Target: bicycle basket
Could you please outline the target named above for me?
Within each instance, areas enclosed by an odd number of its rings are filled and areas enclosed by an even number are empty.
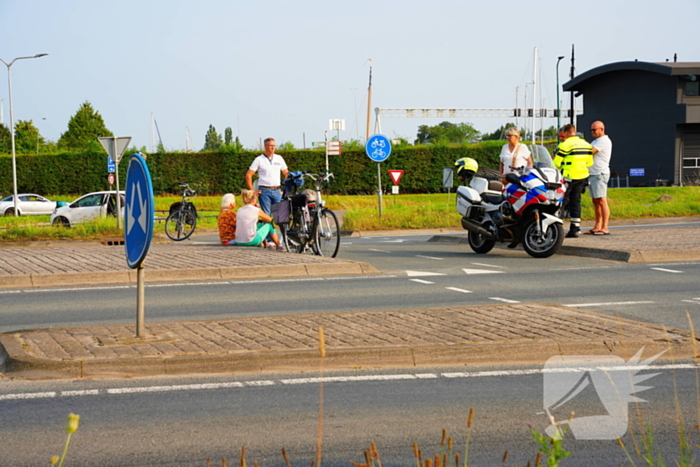
[[[279,203],[273,204],[271,208],[272,213],[275,224],[288,224],[290,221],[291,205],[290,200],[283,200]]]

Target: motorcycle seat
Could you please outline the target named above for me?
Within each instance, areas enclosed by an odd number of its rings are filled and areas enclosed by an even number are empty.
[[[502,193],[500,192],[490,191],[486,191],[481,193],[481,197],[484,202],[491,204],[499,204],[503,200]]]

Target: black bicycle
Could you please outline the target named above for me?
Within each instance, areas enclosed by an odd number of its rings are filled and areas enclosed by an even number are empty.
[[[275,224],[279,226],[283,245],[291,252],[303,253],[309,251],[320,256],[335,257],[339,251],[340,241],[340,233],[338,219],[333,211],[325,207],[321,191],[323,183],[333,178],[333,174],[313,174],[302,172],[295,177],[307,178],[315,181],[315,190],[306,190],[299,194],[293,195],[285,189],[285,195],[281,202],[273,206]],[[289,186],[287,179],[284,186]]]
[[[179,183],[179,187],[183,188],[182,201],[174,203],[170,206],[170,210],[165,225],[165,231],[167,236],[174,241],[181,241],[190,237],[196,228],[197,218],[197,212],[195,206],[190,200],[197,196],[196,191],[192,190],[187,183]]]

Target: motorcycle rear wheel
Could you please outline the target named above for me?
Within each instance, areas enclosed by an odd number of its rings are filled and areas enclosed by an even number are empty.
[[[496,241],[495,239],[490,239],[480,234],[469,231],[468,234],[468,238],[469,244],[471,248],[475,253],[484,254],[488,253],[494,248]]]
[[[521,241],[524,249],[530,256],[537,258],[546,258],[551,256],[556,253],[561,246],[564,240],[564,230],[562,224],[557,222],[550,224],[541,236],[537,236],[537,224],[534,218],[527,223],[524,229],[523,237]]]

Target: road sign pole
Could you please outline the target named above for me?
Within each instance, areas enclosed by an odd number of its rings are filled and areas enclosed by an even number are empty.
[[[114,162],[116,163],[115,175],[116,187],[116,203],[117,211],[118,229],[122,230],[122,222],[121,203],[121,199],[119,195],[119,174],[118,163]],[[113,150],[113,154],[117,155],[117,137],[112,137]]]
[[[326,170],[326,174],[330,173],[329,172],[329,167],[328,150],[329,152],[328,145],[328,132],[326,131],[324,132],[325,142],[325,156]]]
[[[144,281],[145,271],[142,263],[137,266],[137,306],[136,329],[136,337],[141,338],[145,337],[144,325],[145,319],[145,305],[144,307],[145,300]]]
[[[382,197],[381,176],[381,171],[380,169],[381,163],[377,163],[378,183],[378,205],[379,217],[382,217],[383,212],[382,207]]]

